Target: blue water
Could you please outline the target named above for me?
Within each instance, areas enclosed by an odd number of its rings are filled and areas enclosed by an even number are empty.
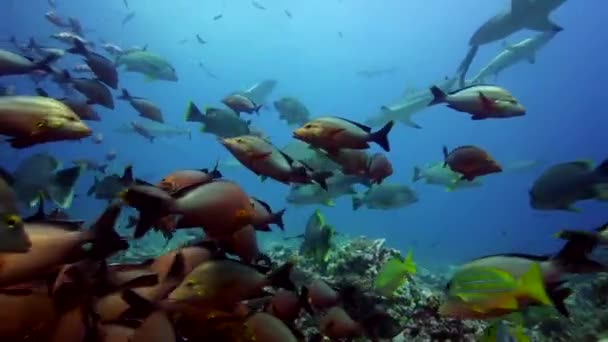
[[[187,101],[192,100],[201,106],[218,105],[222,96],[268,78],[279,81],[271,100],[287,95],[297,97],[307,105],[314,116],[330,114],[361,121],[378,112],[378,108],[399,98],[407,88],[422,88],[453,74],[467,50],[468,38],[481,23],[508,5],[508,1],[336,0],[265,0],[266,11],[257,10],[247,0],[172,1],[130,0],[130,7],[138,13],[123,29],[121,22],[127,12],[121,0],[93,1],[58,0],[57,14],[77,17],[90,32],[85,35],[95,41],[102,38],[123,46],[148,44],[149,50],[168,58],[177,70],[179,82],[145,82],[139,74],[120,73],[120,85],[135,95],[152,99],[161,107],[169,124],[184,128],[183,115]],[[412,247],[418,262],[429,267],[457,263],[480,255],[505,252],[550,253],[562,244],[551,235],[564,227],[591,228],[606,221],[606,205],[598,202],[577,203],[583,213],[541,212],[529,207],[528,189],[544,168],[555,163],[580,159],[607,159],[605,86],[608,82],[608,52],[606,48],[608,3],[600,0],[567,1],[551,18],[566,29],[538,54],[535,66],[523,63],[503,72],[497,83],[511,91],[529,110],[525,117],[506,120],[471,121],[468,116],[437,105],[413,117],[424,129],[416,130],[399,125],[390,134],[392,149],[389,155],[396,170],[390,181],[411,184],[412,166],[440,160],[442,146],[454,147],[470,143],[485,147],[498,161],[540,160],[544,165],[521,173],[498,174],[486,177],[482,188],[447,193],[441,188],[418,183],[411,185],[420,194],[420,203],[394,211],[351,210],[350,198],[339,198],[336,207],[322,209],[329,221],[343,233],[388,239],[388,244],[405,252]],[[175,169],[210,167],[216,159],[229,160],[231,155],[210,135],[194,134],[192,141],[184,137],[161,139],[152,145],[140,137],[115,132],[118,127],[138,117],[127,102],[117,101],[115,111],[97,108],[104,121],[89,125],[106,136],[102,146],[88,140],[81,143],[55,143],[17,151],[1,149],[2,165],[12,170],[25,156],[47,151],[67,163],[76,158],[88,157],[102,161],[106,152],[115,148],[119,156],[112,170],[119,171],[126,163],[133,163],[137,175],[154,182]],[[3,0],[0,24],[1,36],[15,35],[22,41],[32,36],[42,43],[61,46],[47,37],[58,30],[42,17],[49,8],[45,0]],[[223,170],[225,177],[238,181],[249,193],[268,201],[273,208],[284,208],[287,186],[271,181],[263,183],[246,169],[231,168]],[[279,147],[290,141],[291,131],[271,107],[252,119]],[[315,207],[288,207],[285,219],[288,235],[300,233]],[[80,195],[70,212],[75,216],[92,219],[105,204]],[[469,73],[474,73],[501,50],[500,42],[481,47]],[[397,66],[398,72],[370,80],[355,75],[358,70]],[[27,77],[6,77],[1,83],[16,85],[19,93],[33,93],[34,85]],[[524,30],[506,39],[512,44],[537,33]],[[80,180],[78,193],[83,194],[93,181],[90,173]],[[201,60],[219,79],[209,78],[197,65]],[[67,68],[81,59],[71,55],[59,63]],[[198,33],[209,43],[204,45],[197,44],[194,35]],[[61,94],[47,81],[43,86],[55,95]],[[294,15],[290,21],[282,10],[287,9]],[[211,17],[223,13],[223,19],[215,21]]]

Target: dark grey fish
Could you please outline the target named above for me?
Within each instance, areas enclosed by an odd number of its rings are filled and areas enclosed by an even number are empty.
[[[207,43],[207,41],[205,41],[198,33],[196,36],[197,41],[201,44],[203,44],[203,45]]]
[[[580,211],[573,206],[576,201],[595,199],[608,200],[608,160],[606,160],[599,166],[595,169],[590,161],[579,161],[557,164],[544,171],[541,175],[534,183],[529,193],[531,206],[535,209],[544,210],[557,210]]]
[[[292,18],[292,14],[289,10],[285,9],[284,12],[285,13],[287,17],[291,19]]]
[[[118,99],[124,100],[129,102],[134,109],[143,117],[160,123],[164,123],[163,115],[159,107],[150,101],[144,98],[131,96],[127,90],[123,88],[122,91],[122,95]]]
[[[214,79],[219,79],[217,75],[211,71],[206,66],[203,62],[199,62],[199,67],[204,70],[206,74],[210,77]]]
[[[118,74],[114,62],[99,54],[88,50],[82,42],[75,40],[74,43],[74,47],[68,50],[70,53],[82,55],[85,59],[86,64],[90,67],[93,72],[98,79],[112,88],[116,89],[118,85]]]
[[[111,201],[117,199],[120,192],[126,188],[133,185],[145,185],[149,183],[135,178],[133,172],[132,166],[127,166],[124,170],[123,175],[113,174],[100,179],[95,176],[94,182],[87,192],[87,196],[93,196],[97,199],[104,200],[109,200]]]
[[[204,115],[193,102],[189,102],[186,114],[186,122],[198,122],[203,124],[201,131],[205,133],[210,133],[222,138],[228,138],[246,135],[250,133],[249,121],[245,121],[232,111],[227,109],[207,108]]]
[[[123,0],[123,2],[126,8],[129,9],[129,7],[128,0]]]
[[[219,14],[213,17],[214,22],[215,21],[219,20],[219,19],[223,18],[223,14]]]
[[[81,78],[73,78],[66,69],[63,73],[66,80],[79,92],[86,96],[88,100],[87,104],[98,104],[109,109],[114,109],[114,103],[112,94],[108,88],[101,82],[95,79]]]
[[[50,55],[40,61],[35,61],[9,51],[0,49],[0,76],[27,74],[37,70],[41,70],[51,72],[50,64],[57,60],[57,55]]]
[[[292,97],[284,97],[274,102],[274,107],[280,113],[279,118],[286,121],[290,125],[303,125],[309,121],[310,121],[310,113],[304,104],[297,99]]]
[[[33,206],[39,203],[41,193],[43,198],[52,200],[58,206],[62,208],[66,208],[70,207],[74,196],[74,189],[81,173],[80,167],[72,167],[59,170],[60,164],[55,158],[47,154],[40,153],[32,156],[22,161],[12,175],[13,180],[12,184],[13,188],[21,202],[29,206]]]

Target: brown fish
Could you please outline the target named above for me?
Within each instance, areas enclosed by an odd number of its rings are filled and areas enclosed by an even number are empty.
[[[159,219],[172,214],[181,215],[176,224],[176,228],[188,228],[203,227],[208,236],[212,237],[219,236],[229,236],[242,227],[254,223],[255,213],[248,196],[240,186],[235,183],[224,180],[216,180],[209,183],[184,189],[179,193],[172,196],[159,188],[148,186],[133,186],[126,190],[122,195],[123,200],[140,212],[140,218],[135,231],[135,238],[143,236]]]
[[[314,147],[321,148],[331,153],[337,150],[346,148],[355,149],[367,149],[370,147],[369,142],[373,142],[379,145],[386,151],[390,151],[390,147],[388,139],[388,135],[394,125],[394,121],[390,121],[382,128],[376,132],[372,132],[370,127],[364,125],[347,119],[327,116],[315,119],[307,123],[294,131],[293,135],[296,139],[304,141]]]
[[[54,99],[37,96],[7,96],[0,98],[0,134],[11,137],[9,141],[14,148],[23,148],[42,143],[64,140],[78,140],[90,136],[92,132],[71,109],[64,104]]]
[[[327,189],[325,180],[333,174],[330,172],[317,172],[309,168],[305,163],[295,160],[277,148],[270,142],[260,137],[248,135],[224,139],[220,141],[233,155],[240,162],[254,173],[264,178],[268,177],[285,184],[297,183],[302,184],[318,183],[322,188]]]
[[[449,152],[445,145],[443,149],[444,159],[444,166],[449,166],[452,171],[462,174],[462,178],[472,182],[477,177],[495,173],[503,172],[501,166],[484,150],[475,146],[468,145],[459,147]]]
[[[58,269],[62,265],[69,263],[73,260],[82,258],[88,254],[99,255],[113,251],[119,245],[121,249],[124,245],[118,243],[121,239],[114,230],[115,223],[120,213],[120,207],[112,204],[97,220],[89,230],[78,230],[82,222],[36,223],[25,224],[25,229],[32,243],[30,250],[26,253],[0,253],[0,286],[7,286],[34,279],[38,279]],[[88,253],[82,249],[83,244],[94,242],[94,248]]]
[[[287,325],[275,317],[269,314],[261,312],[255,314],[246,320],[245,326],[252,331],[254,341],[275,342],[297,342],[298,340]]]
[[[255,113],[259,115],[259,111],[263,106],[256,104],[253,100],[246,96],[242,94],[232,94],[222,99],[222,103],[223,103],[228,107],[238,114],[242,113],[242,112],[250,114]]]
[[[370,159],[368,168],[367,175],[370,180],[372,184],[381,184],[383,181],[385,179],[393,174],[393,170],[391,162],[388,159],[383,153],[375,153]]]
[[[268,286],[275,286],[294,291],[295,287],[289,278],[293,264],[287,263],[268,276],[260,273],[252,267],[232,260],[214,260],[202,264],[192,271],[176,289],[169,295],[169,299],[178,301],[193,300],[212,308],[229,312],[233,310],[238,302],[247,299],[258,298],[264,295],[263,287]]]
[[[122,91],[122,95],[117,98],[119,99],[128,101],[131,105],[141,116],[150,120],[155,121],[160,123],[164,123],[162,112],[159,107],[150,101],[144,98],[131,96],[127,90],[123,88]]]
[[[202,185],[216,179],[222,178],[222,175],[218,168],[219,163],[217,163],[213,170],[209,171],[208,169],[194,170],[182,170],[176,171],[164,177],[157,186],[162,189],[171,194],[178,192],[185,188],[195,185]]]
[[[362,336],[364,332],[360,324],[355,321],[347,314],[345,310],[339,307],[332,307],[327,312],[320,320],[320,331],[326,336],[333,340],[348,339],[354,339]]]

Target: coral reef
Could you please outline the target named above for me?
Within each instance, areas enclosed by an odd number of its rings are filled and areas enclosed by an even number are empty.
[[[384,239],[373,240],[363,237],[358,237],[350,240],[345,240],[334,248],[326,265],[320,265],[298,255],[297,249],[281,244],[272,245],[268,254],[275,261],[280,263],[294,258],[298,260],[298,272],[295,281],[305,283],[313,279],[320,278],[333,285],[355,285],[374,297],[377,301],[391,316],[397,320],[402,332],[392,340],[397,341],[475,341],[487,324],[481,321],[462,321],[440,317],[437,312],[445,279],[419,267],[418,274],[413,277],[389,299],[373,293],[373,282],[380,269],[390,258],[400,254],[397,250],[386,247]],[[316,325],[308,315],[296,323],[308,337],[316,332]]]

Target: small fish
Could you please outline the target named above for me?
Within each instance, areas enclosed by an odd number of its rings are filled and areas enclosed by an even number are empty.
[[[49,12],[45,13],[45,18],[50,22],[56,26],[62,28],[69,28],[70,24],[64,19],[58,16],[56,12],[54,11],[47,11]]]
[[[242,113],[242,112],[250,114],[255,113],[259,115],[259,111],[262,107],[262,105],[257,104],[250,98],[244,95],[240,94],[232,94],[222,99],[222,103],[223,103],[228,107],[238,114]]]
[[[260,10],[266,10],[266,7],[265,7],[258,2],[256,1],[252,1],[251,3],[253,7],[254,7]]]
[[[123,27],[135,17],[136,13],[135,11],[131,11],[133,12],[129,12],[123,19],[121,24]]]
[[[407,281],[408,277],[417,273],[416,265],[413,260],[413,254],[411,250],[404,259],[399,256],[388,260],[379,271],[374,283],[375,289],[384,296],[389,297],[393,296],[396,290],[398,290]]]
[[[472,181],[477,177],[495,173],[503,172],[501,166],[484,150],[478,147],[470,145],[455,148],[450,153],[445,145],[443,149],[444,161],[444,167],[448,166],[453,171],[462,174],[461,179]]]
[[[124,4],[126,9],[129,9],[129,5],[128,0],[123,0],[123,4]]]
[[[164,123],[163,115],[159,107],[150,101],[144,98],[131,96],[127,90],[123,88],[122,91],[122,95],[117,98],[129,102],[134,109],[143,117],[156,122]]]
[[[291,19],[292,18],[292,14],[289,10],[285,9],[284,12],[287,17]]]
[[[196,34],[196,38],[199,43],[203,45],[207,43],[208,42],[203,39],[202,38],[199,34]]]
[[[219,19],[223,18],[223,14],[219,14],[213,17],[214,22],[215,21],[219,20]]]
[[[338,31],[338,35],[341,40],[343,38],[343,34],[342,31]]]

